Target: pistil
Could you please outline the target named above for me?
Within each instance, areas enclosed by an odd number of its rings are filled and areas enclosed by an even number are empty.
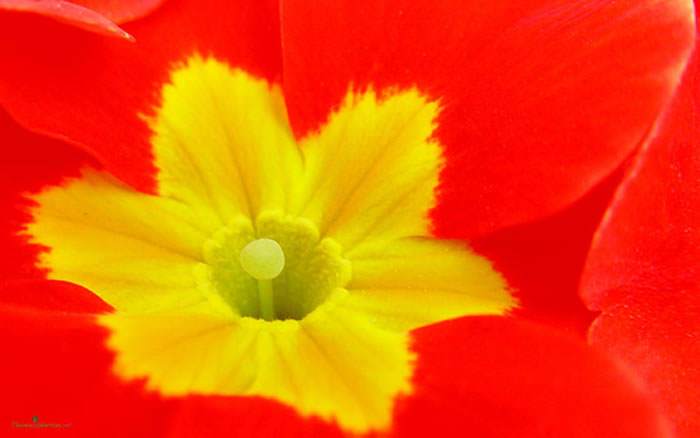
[[[240,252],[240,262],[243,269],[252,277],[257,280],[259,303],[260,317],[269,321],[276,319],[274,300],[274,293],[272,281],[275,278],[281,273],[285,265],[285,256],[281,247],[275,240],[263,238],[254,240],[247,244]]]

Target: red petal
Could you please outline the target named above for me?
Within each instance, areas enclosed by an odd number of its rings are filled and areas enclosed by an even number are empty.
[[[69,430],[60,430],[71,436],[98,437],[148,437],[239,436],[282,437],[289,436],[338,437],[343,435],[338,427],[315,418],[302,418],[291,408],[276,402],[256,397],[238,397],[192,396],[163,398],[156,393],[144,389],[144,381],[124,382],[112,373],[114,354],[105,347],[107,330],[96,323],[95,314],[106,310],[105,304],[87,291],[67,283],[43,281],[6,284],[0,291],[0,348],[3,352],[3,359],[0,363],[0,419],[4,432],[13,427],[13,422],[31,424],[31,418],[36,415],[44,424],[70,424]],[[29,433],[27,429],[17,428],[18,432]]]
[[[339,438],[347,436],[336,426],[315,418],[301,419],[293,409],[270,400],[256,397],[220,397],[190,396],[183,401],[173,425],[169,438],[213,437],[232,437],[273,438],[298,437],[317,438]]]
[[[513,2],[394,0],[382,2],[341,0],[332,2],[296,1],[282,3],[285,90],[291,119],[298,136],[317,128],[341,101],[349,86],[381,88],[414,86],[440,100],[444,108],[436,135],[444,146],[448,163],[442,175],[439,204],[433,215],[439,236],[468,237],[544,215],[571,203],[616,168],[644,136],[672,89],[692,43],[692,6],[688,0],[598,0],[594,1],[536,0]]]
[[[17,280],[5,283],[0,288],[0,305],[28,308],[37,310],[79,313],[102,313],[111,311],[112,307],[88,290],[74,284],[62,281],[40,280]]]
[[[3,389],[0,399],[0,419],[3,425],[3,436],[10,432],[24,433],[29,430],[12,424],[32,424],[32,416],[38,416],[41,423],[70,425],[61,431],[71,436],[114,437],[161,437],[168,418],[172,415],[174,405],[161,400],[156,394],[144,392],[143,382],[124,383],[115,378],[111,372],[112,354],[103,346],[107,331],[96,324],[93,315],[82,313],[49,312],[0,304],[0,346],[3,352],[3,359],[0,363],[0,385]],[[51,285],[36,283],[33,294],[51,294]],[[46,433],[44,428],[31,431]]]
[[[261,2],[252,0],[199,2],[180,0],[173,0],[166,3],[153,14],[125,27],[138,41],[132,44],[96,36],[28,15],[0,15],[0,103],[23,125],[37,131],[64,138],[85,148],[99,158],[108,170],[140,189],[153,190],[154,186],[150,144],[150,132],[141,114],[150,113],[158,101],[162,84],[169,79],[169,70],[177,63],[196,52],[217,57],[249,72],[272,80],[280,76],[281,69],[278,6],[275,0]]]
[[[4,146],[0,152],[0,235],[0,280],[11,278],[43,278],[43,272],[35,267],[36,257],[41,248],[28,242],[27,237],[22,234],[25,225],[30,218],[28,211],[31,203],[22,195],[26,192],[37,192],[48,185],[55,185],[67,176],[77,176],[77,171],[81,166],[91,162],[85,154],[66,144],[27,132],[15,124],[4,111],[0,110],[0,133]]]
[[[0,10],[4,10],[22,12],[27,12],[36,14],[70,24],[79,28],[100,34],[130,40],[134,39],[130,35],[119,27],[114,21],[100,13],[99,9],[92,9],[73,2],[60,0],[0,0]],[[95,3],[103,3],[99,1]]]
[[[624,373],[603,357],[586,347],[584,343],[539,326],[508,318],[485,317],[461,319],[419,329],[413,334],[418,359],[414,382],[417,393],[399,401],[396,410],[395,436],[543,437],[627,437],[634,438],[667,436],[657,412]]]
[[[145,16],[151,13],[161,5],[166,0],[73,0],[72,2],[93,10],[97,11],[116,23],[122,23],[134,20]]]
[[[107,32],[113,36],[115,30],[128,36],[125,32],[118,28],[114,23],[122,23],[130,21],[146,16],[160,6],[166,0],[75,0],[71,1],[59,0],[0,0],[0,9],[35,13],[62,21],[66,21],[79,27],[86,26],[98,26],[94,29],[88,28],[99,33]]]
[[[605,308],[635,290],[663,290],[684,289],[689,285],[697,285],[700,278],[698,263],[700,258],[700,157],[700,114],[696,109],[700,99],[700,56],[695,55],[672,106],[661,121],[654,138],[640,155],[628,178],[620,189],[599,231],[588,261],[583,290],[584,296],[594,309]]]
[[[647,290],[642,294],[629,296],[619,304],[606,309],[591,327],[590,340],[592,344],[623,360],[643,378],[653,396],[661,406],[664,413],[673,423],[676,438],[695,438],[700,436],[700,391],[698,387],[700,380],[700,296],[700,287],[691,290],[673,289],[654,291]]]
[[[588,260],[582,283],[582,294],[592,309],[603,309],[603,314],[590,331],[591,341],[622,358],[643,377],[676,426],[679,437],[700,437],[700,347],[700,178],[700,113],[697,109],[700,102],[700,54],[696,53],[671,106],[659,123],[655,135],[640,155],[628,178],[624,183],[599,230]]]
[[[515,315],[572,332],[583,338],[594,316],[585,306],[578,293],[580,277],[594,232],[620,179],[619,171],[581,199],[561,212],[539,221],[508,228],[473,241],[472,245],[476,251],[490,259],[496,269],[504,275],[513,293],[519,301],[519,307],[514,310]]]

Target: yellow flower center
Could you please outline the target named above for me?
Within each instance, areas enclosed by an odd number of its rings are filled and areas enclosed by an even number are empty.
[[[302,416],[319,416],[357,434],[389,427],[395,397],[410,393],[414,358],[410,348],[410,330],[432,323],[469,314],[501,314],[515,305],[501,276],[463,243],[433,239],[427,214],[435,203],[435,190],[442,165],[441,146],[432,138],[440,106],[416,90],[352,91],[318,131],[296,142],[288,123],[281,89],[216,60],[194,56],[173,70],[170,83],[163,87],[161,104],[145,119],[153,131],[152,144],[157,169],[158,195],[138,193],[101,171],[86,167],[79,178],[32,196],[36,204],[27,232],[33,241],[47,248],[39,260],[50,278],[73,282],[88,288],[116,309],[98,320],[111,333],[107,344],[115,353],[114,373],[124,380],[145,379],[147,386],[167,398],[192,394],[266,397],[291,406]]]

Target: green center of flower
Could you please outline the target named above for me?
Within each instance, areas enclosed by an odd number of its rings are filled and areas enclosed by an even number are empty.
[[[349,262],[341,256],[341,247],[330,238],[320,238],[318,230],[310,221],[273,212],[265,212],[260,215],[254,224],[246,218],[240,217],[218,231],[204,246],[204,275],[200,284],[210,296],[215,293],[216,299],[221,299],[236,312],[242,316],[269,320],[302,319],[325,301],[333,290],[344,286],[350,281],[351,267]]]

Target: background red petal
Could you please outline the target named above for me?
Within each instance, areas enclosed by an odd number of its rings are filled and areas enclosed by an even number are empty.
[[[73,0],[73,3],[81,5],[85,7],[99,12],[116,23],[122,23],[134,20],[145,16],[152,12],[162,4],[166,0]]]
[[[618,304],[605,309],[591,327],[590,340],[595,347],[602,348],[612,356],[622,359],[643,378],[650,391],[672,423],[676,438],[696,438],[700,433],[700,392],[698,385],[700,376],[700,289],[686,290],[675,288],[670,290],[644,291],[640,294],[632,294]]]
[[[123,23],[140,18],[154,11],[164,0],[75,0],[71,1],[61,0],[0,0],[0,9],[11,10],[22,12],[30,12],[65,21],[79,26],[86,25],[97,25],[98,29],[89,29],[100,33],[104,31],[112,33],[115,28],[122,32],[114,23]],[[102,30],[99,26],[103,26]]]
[[[162,85],[169,79],[169,71],[178,62],[197,52],[204,56],[211,55],[258,76],[273,80],[281,76],[281,62],[278,5],[275,0],[255,1],[251,0],[198,2],[183,0],[170,0],[148,17],[124,26],[126,30],[138,40],[134,43],[104,38],[28,14],[0,14],[0,104],[25,127],[69,141],[86,149],[104,164],[105,168],[135,187],[145,190],[154,190],[153,167],[151,162],[150,131],[143,119],[142,114],[150,114],[158,102]]]
[[[119,27],[114,20],[106,16],[98,9],[83,6],[74,2],[59,0],[0,0],[0,10],[36,14],[75,26],[76,27],[103,35],[121,38],[128,40],[133,40],[132,36]],[[93,3],[101,3],[99,0]]]
[[[671,106],[661,120],[650,142],[639,156],[627,179],[621,187],[594,241],[582,282],[581,293],[592,309],[601,309],[603,313],[590,330],[591,342],[618,356],[643,377],[667,414],[673,421],[679,437],[690,438],[700,436],[700,312],[700,112],[696,109],[700,103],[700,57],[696,52]]]
[[[418,355],[414,382],[416,393],[399,401],[395,411],[395,436],[487,437],[598,437],[635,438],[668,436],[658,413],[625,373],[581,342],[540,326],[510,318],[485,317],[481,318],[465,318],[418,329],[414,334],[414,349]]]
[[[700,132],[700,115],[696,108],[700,100],[700,56],[695,55],[671,107],[662,119],[651,141],[641,153],[620,189],[597,234],[587,265],[586,275],[583,280],[583,294],[592,308],[601,309],[615,303],[635,290],[641,295],[647,290],[680,290],[697,285],[700,278],[698,262],[700,258]]]
[[[302,1],[282,2],[284,82],[290,117],[298,136],[318,128],[332,109],[340,103],[350,84],[358,88],[416,87],[441,101],[443,108],[436,135],[446,149],[447,165],[443,172],[439,204],[433,215],[438,236],[467,237],[546,215],[572,202],[614,170],[642,139],[671,92],[692,42],[693,10],[689,0],[555,0],[499,1],[411,0],[363,1],[342,0],[325,3]]]

